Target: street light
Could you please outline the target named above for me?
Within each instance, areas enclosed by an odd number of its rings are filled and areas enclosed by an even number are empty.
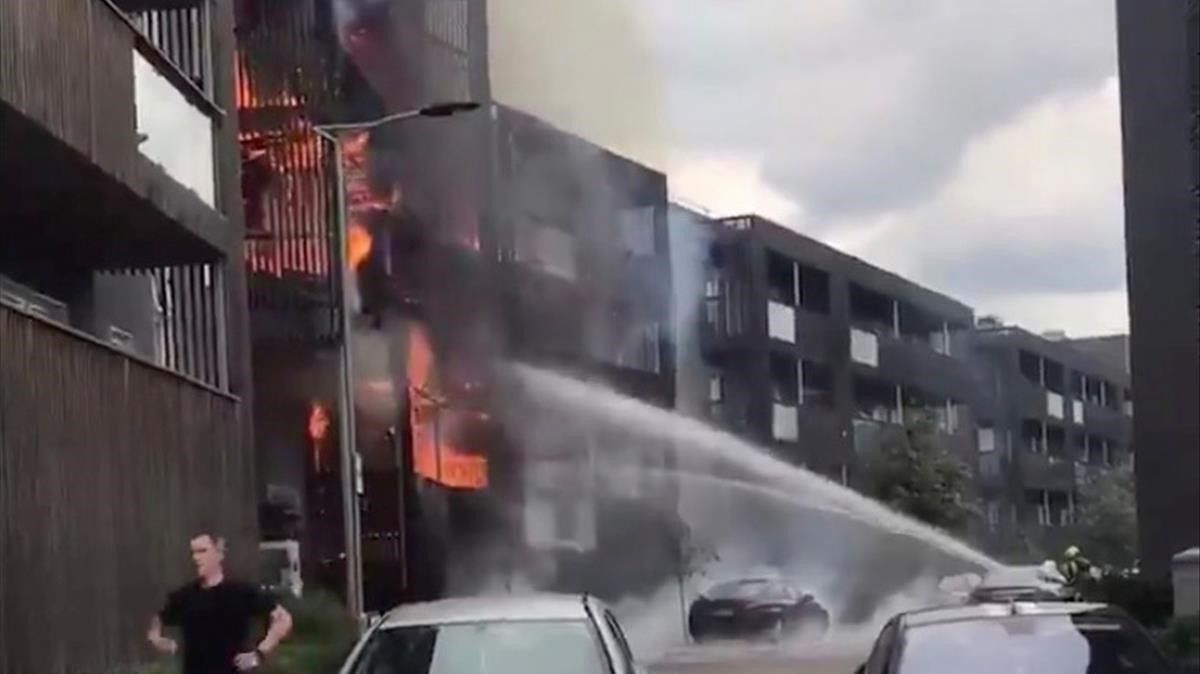
[[[342,336],[339,348],[340,356],[337,399],[339,423],[339,445],[346,572],[346,592],[348,608],[360,620],[364,613],[360,525],[357,505],[358,463],[353,415],[353,368],[351,339],[349,253],[347,227],[347,210],[342,145],[343,133],[368,131],[385,125],[421,117],[440,118],[474,110],[480,106],[477,102],[463,101],[439,103],[362,122],[319,125],[313,127],[314,132],[333,143],[335,151],[336,207],[334,237],[337,259],[335,281],[340,291],[340,325]]]

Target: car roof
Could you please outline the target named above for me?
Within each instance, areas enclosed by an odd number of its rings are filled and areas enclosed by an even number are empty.
[[[420,625],[512,621],[568,620],[584,620],[588,618],[588,604],[598,607],[600,602],[583,595],[557,594],[517,594],[444,599],[436,601],[403,605],[392,610],[381,620],[380,629]]]
[[[1069,616],[1090,613],[1102,613],[1108,615],[1118,615],[1117,611],[1104,604],[1077,602],[1018,602],[1008,603],[992,603],[924,609],[901,614],[900,619],[904,627],[916,627],[934,624],[963,621],[995,619],[1014,616]]]

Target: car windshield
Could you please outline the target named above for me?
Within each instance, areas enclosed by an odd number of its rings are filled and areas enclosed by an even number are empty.
[[[772,598],[782,596],[781,588],[777,584],[767,580],[744,580],[718,584],[708,591],[707,598],[717,600],[738,600]]]
[[[370,639],[351,670],[352,674],[506,674],[516,672],[524,674],[608,674],[609,670],[606,658],[600,649],[597,635],[586,621],[529,621],[410,626],[379,630]]]
[[[905,634],[899,674],[949,674],[969,671],[973,674],[1123,674],[1127,673],[1152,674],[1171,671],[1162,657],[1140,631],[1121,621],[1093,616],[1017,616],[994,619],[953,622],[910,628]]]

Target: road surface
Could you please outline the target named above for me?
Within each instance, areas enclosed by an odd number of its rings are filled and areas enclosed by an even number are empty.
[[[864,659],[870,645],[868,641],[857,639],[804,644],[785,644],[777,646],[733,643],[694,646],[673,650],[649,667],[651,674],[851,674]]]

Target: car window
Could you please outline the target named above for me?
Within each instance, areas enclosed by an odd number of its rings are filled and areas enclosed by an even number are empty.
[[[741,600],[762,598],[771,595],[774,591],[774,584],[767,580],[743,580],[718,584],[706,592],[707,598],[719,600]]]
[[[586,674],[608,674],[598,635],[588,621],[518,621],[400,627],[375,631],[350,671],[354,674],[507,674],[511,672],[526,674],[559,674],[563,672]]]
[[[1054,672],[1062,674],[1153,674],[1170,671],[1165,660],[1141,631],[1126,623],[1110,618],[1041,615],[1037,616],[1017,616],[936,624],[911,628],[906,633],[900,660],[899,674],[946,674],[969,671],[973,674],[998,674],[1010,672]]]
[[[606,610],[604,613],[604,619],[609,630],[613,635],[616,640],[625,664],[625,670],[632,673],[634,660],[632,652],[624,633],[618,622],[611,612]]]

